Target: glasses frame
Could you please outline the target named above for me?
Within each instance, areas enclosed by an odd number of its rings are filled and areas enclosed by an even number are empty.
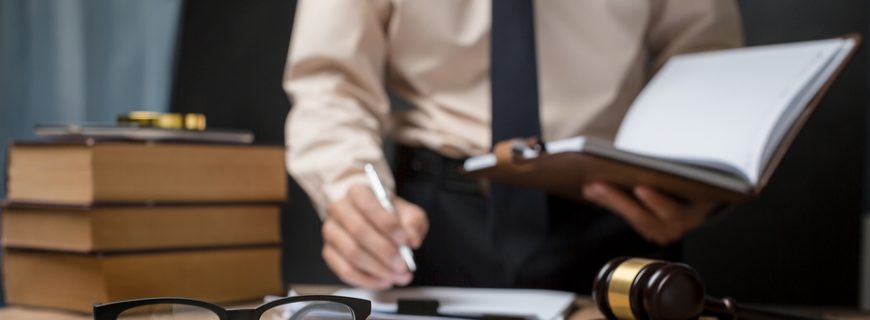
[[[94,305],[93,312],[94,320],[116,320],[125,311],[138,307],[150,305],[169,304],[182,305],[198,307],[212,311],[221,320],[258,320],[268,310],[281,305],[299,302],[326,301],[342,304],[348,307],[352,313],[353,320],[364,320],[371,314],[371,302],[367,300],[341,296],[323,295],[308,295],[283,298],[259,305],[255,308],[228,309],[212,303],[200,300],[177,297],[147,298],[121,301]]]

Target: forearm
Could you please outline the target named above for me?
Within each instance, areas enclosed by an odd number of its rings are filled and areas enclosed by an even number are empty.
[[[366,162],[374,163],[383,174],[387,186],[392,187],[393,183],[382,152],[382,137],[388,128],[389,102],[384,87],[386,40],[385,29],[389,10],[389,1],[327,0],[299,1],[284,79],[284,88],[291,99],[292,107],[286,122],[287,170],[306,191],[323,217],[327,206],[343,198],[351,185],[366,182],[361,169]]]
[[[312,200],[322,219],[328,205],[343,198],[350,186],[359,183],[367,183],[362,169],[365,163],[373,163],[381,174],[387,188],[392,190],[394,183],[382,151],[382,140],[378,131],[369,128],[376,127],[375,123],[364,124],[373,121],[361,115],[353,115],[357,112],[352,108],[338,106],[340,101],[329,102],[312,102],[307,103],[298,103],[290,113],[286,122],[287,166],[288,171],[304,189]]]

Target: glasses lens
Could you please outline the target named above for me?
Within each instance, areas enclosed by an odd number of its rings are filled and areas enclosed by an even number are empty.
[[[179,304],[154,304],[150,305],[140,306],[125,310],[116,318],[119,320],[207,320],[220,320],[217,314],[207,309],[195,306]]]
[[[339,303],[327,301],[306,301],[304,302],[294,302],[273,307],[262,314],[259,320],[353,320],[354,318],[352,310],[347,305]]]

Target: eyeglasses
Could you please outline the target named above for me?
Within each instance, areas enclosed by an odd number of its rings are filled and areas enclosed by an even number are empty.
[[[371,312],[371,301],[347,297],[319,295],[310,296],[299,296],[283,298],[263,304],[253,309],[233,309],[229,310],[217,305],[204,301],[182,298],[152,298],[131,300],[94,305],[94,320],[251,320],[365,320]]]

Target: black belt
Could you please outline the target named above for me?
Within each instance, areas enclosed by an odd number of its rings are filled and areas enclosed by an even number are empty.
[[[468,176],[461,172],[464,163],[464,159],[454,159],[443,156],[438,153],[425,148],[416,147],[398,146],[397,151],[397,170],[396,175],[400,182],[403,178],[414,177],[424,177],[431,178],[437,181],[438,185],[446,190],[466,193],[478,195],[483,197],[487,194],[488,185],[484,180]]]

